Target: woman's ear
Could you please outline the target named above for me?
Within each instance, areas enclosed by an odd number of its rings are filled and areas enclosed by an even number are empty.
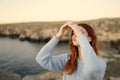
[[[89,35],[88,40],[90,43],[92,40],[92,39]]]

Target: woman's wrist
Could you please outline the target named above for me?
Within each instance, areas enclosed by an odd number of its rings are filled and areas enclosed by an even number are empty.
[[[55,36],[56,38],[61,39],[62,39],[62,35],[61,35],[57,33]]]
[[[75,33],[77,37],[78,36],[82,34],[81,31],[79,31]]]

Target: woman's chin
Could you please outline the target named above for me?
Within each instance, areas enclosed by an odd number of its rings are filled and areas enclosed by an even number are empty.
[[[73,45],[75,46],[79,46],[78,45],[77,41],[73,41]]]
[[[75,46],[79,45],[77,43],[73,43],[74,47]]]

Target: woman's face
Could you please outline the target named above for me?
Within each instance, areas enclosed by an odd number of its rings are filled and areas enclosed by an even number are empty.
[[[80,27],[80,29],[83,35],[84,34],[86,36],[89,42],[91,41],[91,38],[88,34],[87,30],[82,27]],[[77,37],[73,31],[72,41],[74,46],[79,46],[79,45],[76,39],[77,39]]]

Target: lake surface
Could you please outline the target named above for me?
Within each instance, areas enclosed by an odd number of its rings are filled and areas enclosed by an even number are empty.
[[[0,68],[6,70],[20,74],[22,76],[24,76],[30,74],[35,74],[40,73],[44,71],[46,71],[37,63],[35,58],[38,53],[40,50],[45,44],[45,42],[37,43],[30,42],[26,41],[19,41],[18,39],[4,38],[0,38]],[[53,54],[53,55],[57,55],[63,53],[67,53],[65,52],[69,53],[68,44],[66,43],[59,43],[55,48]]]

